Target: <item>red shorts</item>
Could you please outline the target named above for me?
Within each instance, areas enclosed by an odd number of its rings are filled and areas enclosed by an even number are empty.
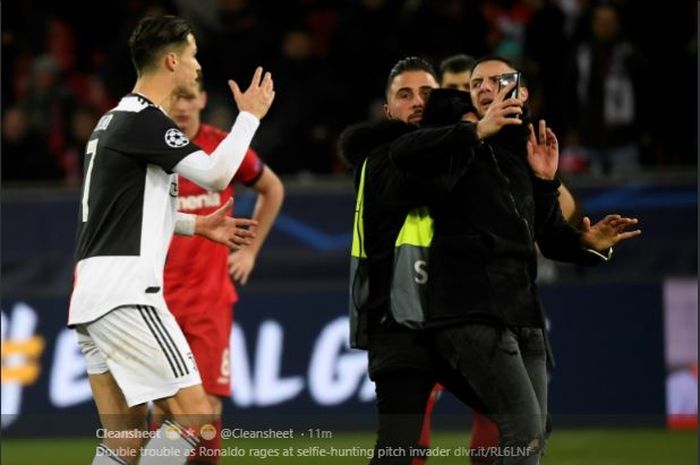
[[[233,305],[227,305],[214,308],[210,307],[205,311],[190,311],[181,315],[173,314],[183,332],[195,358],[204,389],[209,394],[225,397],[231,396],[231,374],[229,345],[233,318]]]

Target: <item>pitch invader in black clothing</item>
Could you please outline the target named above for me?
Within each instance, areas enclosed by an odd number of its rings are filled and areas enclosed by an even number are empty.
[[[464,176],[472,170],[482,177],[500,175],[493,165],[479,168],[480,159],[472,166],[477,154],[476,148],[506,150],[518,139],[490,140],[485,148],[483,141],[498,131],[484,133],[485,128],[494,128],[494,124],[520,126],[522,121],[509,115],[521,113],[521,103],[503,99],[506,89],[499,96],[493,95],[478,124],[458,123],[439,128],[416,130],[396,123],[356,128],[344,138],[346,155],[355,152],[356,167],[367,153],[364,210],[365,245],[370,268],[369,299],[367,303],[370,368],[370,374],[376,382],[380,422],[377,449],[401,446],[407,450],[417,439],[420,429],[423,407],[436,376],[442,376],[445,363],[449,366],[450,378],[459,380],[447,387],[463,399],[473,397],[473,388],[480,385],[460,367],[450,352],[443,345],[443,338],[405,330],[393,324],[388,300],[390,293],[394,240],[409,209],[423,202],[446,201]],[[528,199],[542,203],[544,213],[531,221],[538,232],[544,223],[560,227],[554,214],[549,214],[556,205],[556,183],[526,178],[532,185]],[[509,423],[501,421],[502,446],[512,448],[514,443],[532,447],[526,457],[520,456],[513,459],[537,460],[539,445],[520,441],[522,422]],[[416,101],[404,115],[419,121],[423,114],[423,106],[418,85],[412,90],[414,97],[405,89],[402,98]],[[522,139],[523,161],[525,157],[526,138],[530,138],[532,162],[543,159],[548,145],[535,140],[533,130]],[[588,232],[590,237],[601,236],[621,240],[618,230],[610,225],[611,219],[595,226]],[[507,196],[508,190],[498,191],[504,187],[477,179],[477,185],[483,190],[476,196],[493,195]],[[428,324],[432,326],[449,326],[454,322],[434,317],[429,306]],[[544,358],[544,343],[538,344],[533,337],[533,344],[521,346]],[[410,457],[380,457],[379,462],[409,463]],[[493,209],[481,219],[489,221],[492,215],[513,216],[512,212]],[[477,256],[462,258],[467,266],[484,266]],[[498,414],[497,405],[481,393],[487,399],[486,411],[492,415]],[[453,238],[439,231],[436,224],[434,241]],[[494,317],[486,325],[486,333],[500,326]],[[573,254],[590,255],[576,242]],[[420,190],[415,187],[425,184],[426,178],[430,179],[427,190]],[[496,204],[504,198],[490,200]],[[622,220],[616,227],[624,229]],[[386,106],[390,116],[391,102]],[[471,213],[457,210],[455,214]],[[428,284],[436,279],[431,275]],[[489,386],[498,391],[499,386]]]
[[[255,222],[226,217],[231,202],[207,217],[177,213],[177,173],[215,192],[227,186],[241,163],[261,118],[266,114],[275,96],[271,76],[258,68],[248,89],[242,93],[233,81],[228,82],[240,112],[229,134],[210,156],[190,141],[163,110],[178,92],[197,90],[200,68],[196,58],[197,45],[189,25],[179,17],[165,16],[143,19],[134,30],[129,43],[138,78],[133,91],[101,118],[87,144],[85,169],[78,223],[74,288],[71,298],[68,324],[77,331],[95,401],[105,433],[104,442],[98,447],[93,464],[163,464],[163,456],[172,457],[171,464],[183,463],[196,443],[200,426],[210,422],[206,395],[186,340],[163,300],[163,267],[172,232],[188,235],[198,234],[231,247],[249,243],[251,235],[236,226]],[[145,435],[134,434],[134,430],[144,431],[148,401],[152,401],[168,413],[170,419],[147,447],[159,450],[138,460]]]
[[[544,319],[536,288],[536,241],[545,257],[558,260],[593,265],[610,257],[611,246],[641,233],[626,230],[637,223],[636,219],[610,215],[592,227],[589,218],[585,218],[580,232],[564,222],[557,201],[547,203],[546,198],[556,199],[559,184],[555,177],[558,159],[558,143],[552,131],[540,120],[538,132],[524,119],[522,124],[513,125],[492,136],[483,138],[474,151],[470,149],[454,168],[461,172],[458,182],[428,204],[434,221],[434,238],[430,247],[431,275],[428,284],[427,327],[433,328],[430,338],[441,357],[465,377],[498,426],[501,434],[501,461],[505,464],[537,464],[543,447],[547,408],[546,363],[547,350],[544,330]],[[511,64],[498,57],[479,59],[473,68],[470,85],[471,99],[480,118],[508,103],[503,99],[505,90],[498,92],[498,77],[516,70]],[[416,171],[415,159],[426,159],[432,154],[419,146],[420,135],[417,131],[395,142],[395,163],[411,171]],[[458,150],[459,144],[446,145],[445,150]]]
[[[498,132],[503,126],[520,123],[502,117],[505,111],[514,111],[513,105],[485,116],[478,131],[474,123],[460,123],[424,133],[419,141],[423,148],[434,150],[434,157],[422,161],[423,172],[417,175],[397,169],[391,157],[396,155],[393,144],[397,139],[418,129],[431,91],[438,87],[433,67],[422,59],[411,57],[398,62],[390,73],[386,90],[386,122],[356,126],[345,131],[341,140],[341,151],[351,166],[355,167],[356,187],[360,182],[360,173],[366,159],[364,190],[357,195],[364,195],[364,246],[369,264],[369,296],[364,310],[368,313],[368,327],[359,329],[366,332],[370,376],[376,384],[379,423],[377,441],[372,463],[411,463],[410,451],[419,450],[418,443],[426,402],[435,383],[440,382],[466,403],[478,408],[480,404],[466,380],[441,359],[429,343],[424,332],[411,330],[396,324],[391,314],[389,302],[395,241],[409,210],[426,203],[435,190],[455,183],[460,173],[441,178],[439,173],[458,160],[462,154],[441,150],[445,142],[460,140],[466,146],[476,146],[478,138]],[[472,106],[451,99],[447,104],[458,106],[463,114]],[[405,451],[405,455],[388,455],[391,450]]]

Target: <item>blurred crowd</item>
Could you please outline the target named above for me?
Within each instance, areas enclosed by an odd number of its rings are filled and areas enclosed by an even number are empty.
[[[174,0],[166,1],[130,0],[93,3],[30,0],[2,3],[2,181],[49,181],[73,186],[80,183],[84,146],[98,118],[132,88],[135,78],[127,46],[129,34],[141,16],[170,13],[187,17],[196,32],[210,103],[204,119],[225,129],[233,122],[235,106],[225,81],[231,77],[246,86],[257,64],[273,72],[277,98],[253,142],[261,157],[280,174],[324,174],[345,172],[335,152],[338,135],[350,123],[382,117],[383,91],[388,71],[397,60],[408,55],[421,55],[436,64],[449,55],[464,53],[477,57],[493,53],[509,58],[521,67],[530,89],[530,106],[536,116],[546,118],[562,142],[561,169],[566,172],[611,174],[697,164],[697,1],[673,2],[673,7],[655,2],[564,0]]]

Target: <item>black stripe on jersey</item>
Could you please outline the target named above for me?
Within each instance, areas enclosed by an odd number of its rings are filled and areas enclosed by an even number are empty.
[[[177,363],[173,354],[169,347],[166,350],[164,343],[156,332],[152,323],[147,316],[145,309],[148,307],[140,306],[136,306],[154,337],[158,343],[170,366],[173,373],[176,378],[182,376],[181,369]],[[175,366],[177,364],[180,372],[179,373]]]
[[[189,374],[189,372],[183,358],[180,353],[178,348],[174,343],[169,333],[160,320],[154,307],[149,306],[143,306],[146,314],[157,331],[160,335],[164,344],[170,352],[171,356],[180,372],[180,376],[184,376],[185,374]]]
[[[181,353],[178,347],[174,342],[172,338],[167,329],[160,318],[154,307],[148,307],[151,313],[155,318],[157,324],[159,324],[169,341],[171,345],[177,354],[181,362],[186,374],[189,374],[189,370]]]

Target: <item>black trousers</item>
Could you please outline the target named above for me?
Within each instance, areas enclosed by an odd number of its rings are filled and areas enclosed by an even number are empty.
[[[433,335],[439,356],[447,361],[451,367],[467,380],[484,406],[489,417],[497,424],[500,434],[500,448],[495,452],[498,465],[537,465],[544,449],[547,424],[547,381],[546,350],[542,328],[522,327],[500,329],[481,324],[467,324],[440,330]]]
[[[369,464],[376,465],[410,465],[413,458],[420,450],[418,443],[422,429],[427,401],[436,383],[440,383],[462,402],[480,412],[485,413],[485,408],[472,388],[462,375],[451,367],[435,350],[430,340],[424,332],[401,332],[372,335],[368,351],[370,377],[375,383],[378,418],[377,440],[375,446],[374,455]]]
[[[430,333],[405,333],[376,335],[370,339],[369,354],[370,377],[375,381],[379,422],[374,455],[370,463],[376,465],[410,464],[415,453],[422,428],[426,403],[435,383],[440,383],[463,402],[494,420],[499,428],[501,440],[499,449],[494,451],[474,451],[493,458],[498,465],[538,465],[545,438],[547,394],[546,354],[542,330],[538,328],[499,329],[483,324],[469,324],[444,329]]]

